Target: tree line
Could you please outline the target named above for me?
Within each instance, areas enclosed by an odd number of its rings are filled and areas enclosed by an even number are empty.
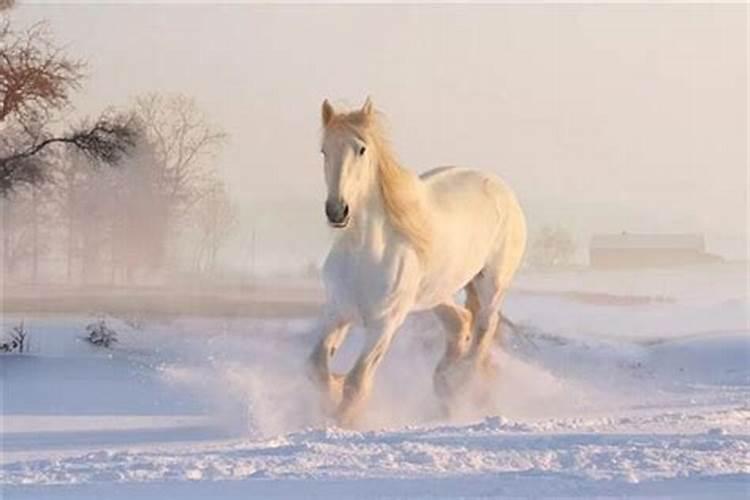
[[[191,97],[180,94],[149,94],[134,98],[127,109],[105,109],[97,116],[67,124],[63,118],[71,109],[72,96],[81,89],[87,67],[85,61],[71,56],[55,42],[46,22],[23,29],[14,29],[6,13],[0,13],[0,200],[2,212],[2,270],[7,281],[32,282],[63,280],[72,283],[141,283],[175,268],[180,257],[190,256],[186,266],[194,271],[209,272],[216,268],[218,252],[227,241],[237,220],[236,211],[213,165],[228,135],[219,127],[213,125]],[[180,249],[190,240],[191,252]]]

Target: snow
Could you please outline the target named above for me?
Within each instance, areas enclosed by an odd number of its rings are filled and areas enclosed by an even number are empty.
[[[468,406],[446,422],[431,391],[431,372],[441,352],[443,337],[430,315],[414,315],[408,321],[378,373],[375,395],[360,429],[338,429],[317,411],[316,396],[300,368],[314,338],[315,319],[208,317],[149,320],[138,330],[113,317],[106,320],[118,333],[118,344],[108,351],[81,340],[91,316],[25,316],[31,335],[31,353],[1,356],[0,484],[3,498],[406,498],[659,496],[694,498],[748,498],[750,494],[750,309],[743,275],[736,266],[631,274],[579,272],[523,276],[507,303],[506,314],[518,324],[523,335],[506,334],[505,343],[494,352],[501,375],[490,402],[481,408]],[[357,330],[335,363],[344,370],[354,358],[362,336]],[[8,314],[3,319],[5,331],[22,318]]]

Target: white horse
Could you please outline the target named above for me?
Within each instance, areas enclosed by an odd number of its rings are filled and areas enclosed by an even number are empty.
[[[360,110],[337,114],[327,100],[322,105],[323,138],[322,143],[327,187],[326,216],[338,233],[323,268],[328,303],[324,309],[322,335],[309,360],[312,377],[321,385],[328,406],[340,425],[352,425],[371,392],[375,371],[409,311],[433,309],[447,330],[447,348],[435,371],[433,381],[436,392],[444,401],[451,401],[465,384],[468,374],[489,366],[488,355],[498,325],[499,307],[522,258],[526,243],[525,218],[513,192],[496,176],[467,168],[441,167],[417,176],[399,165],[384,135],[369,97]],[[352,369],[345,375],[331,373],[329,363],[354,321],[361,321],[367,333],[364,348]],[[463,288],[466,292],[465,305],[458,304],[453,296]]]

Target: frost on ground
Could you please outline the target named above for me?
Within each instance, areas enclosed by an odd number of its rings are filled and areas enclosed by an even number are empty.
[[[507,335],[495,354],[502,373],[491,402],[480,410],[466,407],[453,421],[442,420],[431,390],[431,372],[441,353],[443,337],[431,317],[417,314],[407,323],[378,374],[376,392],[361,430],[336,429],[318,413],[315,394],[303,374],[302,364],[313,340],[314,321],[196,318],[150,323],[137,330],[112,320],[121,342],[110,351],[96,349],[79,339],[87,317],[33,317],[31,354],[0,357],[2,381],[2,498],[262,498],[579,496],[626,495],[747,499],[750,489],[750,341],[746,292],[733,273],[717,277],[701,270],[680,281],[674,275],[652,274],[651,296],[642,276],[636,301],[622,276],[563,275],[527,278],[523,290],[510,297],[505,312],[520,325],[523,335]],[[362,338],[356,333],[336,361],[340,370],[351,364]],[[695,283],[710,283],[697,294]],[[609,296],[601,286],[610,281]],[[19,318],[5,317],[6,326]]]

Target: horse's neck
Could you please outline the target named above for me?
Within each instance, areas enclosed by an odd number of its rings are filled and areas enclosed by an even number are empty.
[[[376,179],[363,200],[362,204],[354,218],[351,225],[342,235],[348,245],[362,250],[367,249],[380,253],[384,247],[388,247],[398,240],[403,241],[405,236],[398,231],[394,225],[386,208],[378,180]],[[422,181],[408,170],[404,170],[408,180],[414,184],[409,188],[416,190],[416,203],[411,210],[426,210],[421,191],[423,187]]]
[[[391,231],[390,225],[383,201],[377,183],[364,198],[361,203],[349,226],[341,234],[340,238],[350,247],[357,248],[371,247],[373,243],[384,239]]]

